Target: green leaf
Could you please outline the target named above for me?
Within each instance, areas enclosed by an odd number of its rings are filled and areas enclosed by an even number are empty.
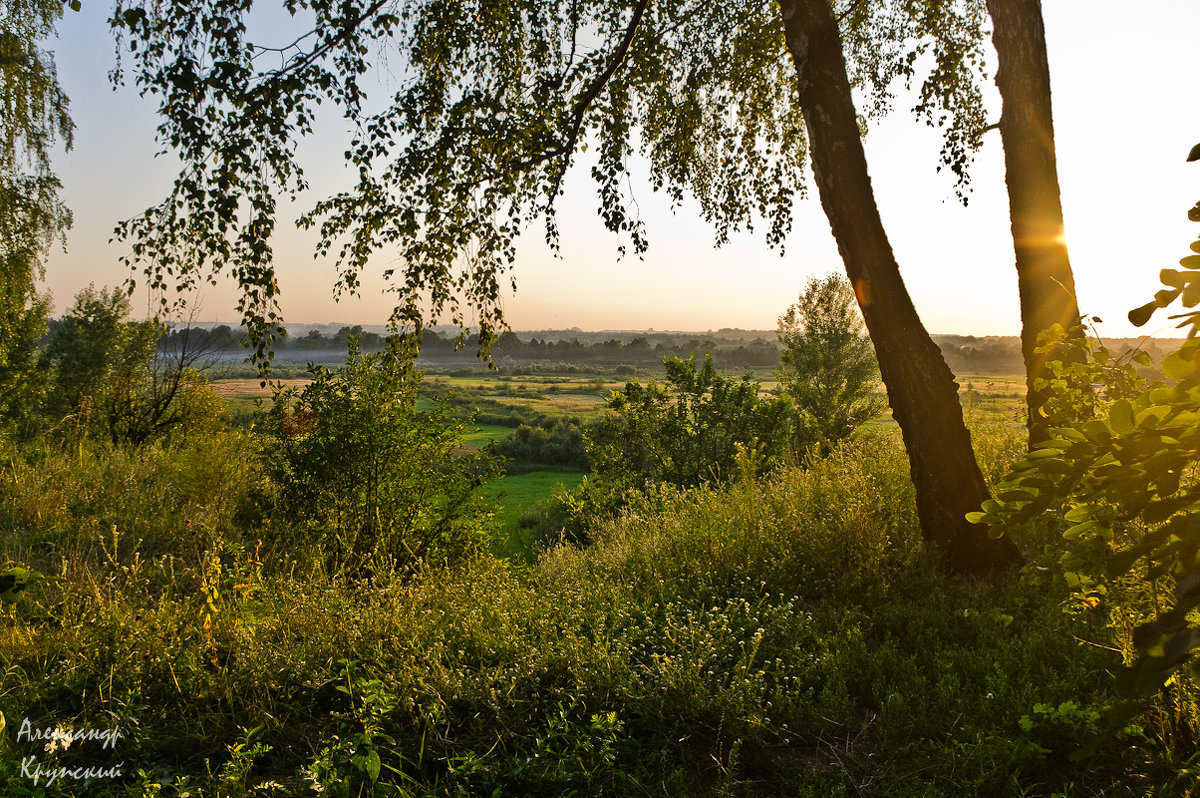
[[[1102,421],[1096,420],[1088,421],[1083,427],[1083,431],[1090,442],[1097,443],[1102,443],[1108,441],[1111,437],[1109,429]]]
[[[1055,475],[1065,475],[1071,473],[1074,469],[1073,465],[1065,460],[1056,458],[1050,459],[1043,459],[1039,461],[1039,467],[1043,473]]]
[[[1169,471],[1160,476],[1155,482],[1155,487],[1158,494],[1162,496],[1170,496],[1178,491],[1180,484],[1180,478],[1178,472],[1174,471]]]
[[[372,782],[377,781],[379,777],[381,761],[378,753],[374,750],[370,750],[366,757],[365,769]]]
[[[1082,533],[1099,526],[1100,522],[1097,520],[1090,520],[1068,527],[1063,533],[1063,538],[1067,540],[1076,540]]]
[[[1064,516],[1064,519],[1070,522],[1079,522],[1091,518],[1094,513],[1094,508],[1090,505],[1082,505],[1071,508]]]
[[[1125,435],[1131,433],[1135,428],[1133,407],[1127,399],[1120,399],[1114,403],[1110,409],[1109,416],[1109,421],[1114,431],[1120,435]]]
[[[1181,381],[1193,375],[1197,371],[1197,366],[1195,362],[1189,359],[1185,359],[1178,350],[1170,354],[1163,359],[1162,364],[1164,374],[1169,378],[1176,381]]]
[[[1146,406],[1154,405],[1173,404],[1176,398],[1176,392],[1174,388],[1166,387],[1152,389],[1148,394],[1149,402]]]
[[[1128,318],[1131,324],[1140,327],[1147,323],[1154,313],[1158,308],[1157,303],[1152,301],[1144,305],[1129,311]]]
[[[965,517],[968,522],[972,524],[982,524],[989,515],[986,513],[978,511],[967,513]]]

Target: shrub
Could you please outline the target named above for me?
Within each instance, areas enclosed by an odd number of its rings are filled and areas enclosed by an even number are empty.
[[[415,407],[419,377],[393,352],[361,356],[352,342],[345,366],[336,371],[315,364],[309,368],[314,380],[300,390],[280,391],[269,419],[264,464],[277,488],[276,507],[282,535],[320,548],[331,571],[361,574],[381,566],[409,573],[423,562],[457,560],[486,546],[489,526],[480,487],[498,471],[488,455],[463,449],[464,423],[449,417],[443,404],[421,412]]]
[[[765,473],[789,457],[790,407],[786,400],[759,397],[760,384],[747,376],[737,380],[717,374],[710,354],[698,370],[694,360],[665,359],[667,386],[633,380],[610,398],[609,407],[615,412],[588,434],[588,453],[598,477],[621,486],[636,487],[664,483],[680,488],[728,481],[738,474],[736,459],[739,451],[756,452],[756,472]]]
[[[739,474],[738,458],[742,456],[754,475],[764,474],[791,458],[791,405],[787,399],[758,397],[760,385],[747,375],[736,381],[716,373],[710,354],[698,370],[693,359],[665,358],[667,386],[633,380],[611,396],[608,406],[616,412],[584,432],[586,453],[595,476],[572,491],[558,491],[537,519],[530,519],[535,541],[544,544],[562,537],[573,542],[586,542],[588,528],[632,503],[649,501],[652,507],[661,493],[708,484],[723,484]]]
[[[1200,639],[1200,480],[1200,338],[1200,310],[1181,314],[1191,336],[1161,362],[1167,381],[1146,385],[1133,365],[1150,363],[1143,352],[1130,362],[1114,359],[1105,346],[1083,342],[1061,362],[1050,363],[1050,376],[1037,387],[1052,393],[1047,407],[1052,426],[1049,436],[1012,469],[995,496],[969,518],[990,524],[996,535],[1020,521],[1052,519],[1062,531],[1066,549],[1061,561],[1084,603],[1098,606],[1109,589],[1122,581],[1141,585],[1142,606],[1125,607],[1128,620],[1138,624],[1130,639],[1134,662],[1118,674],[1117,685],[1124,700],[1110,716],[1110,728],[1119,729],[1146,701],[1174,683],[1176,690],[1195,691],[1194,682],[1178,672],[1187,664],[1195,665]],[[1187,271],[1164,269],[1159,275],[1165,286],[1150,303],[1129,312],[1131,322],[1143,325],[1155,311],[1181,298],[1185,309],[1200,305],[1200,254],[1191,254],[1179,262]],[[1042,339],[1042,354],[1073,340],[1058,326]],[[1200,733],[1200,721],[1193,710],[1183,720],[1190,736]],[[1200,202],[1189,215],[1200,222]],[[1190,246],[1200,253],[1200,240]]]
[[[589,468],[589,461],[585,448],[584,431],[578,419],[555,418],[535,425],[522,424],[512,433],[498,442],[495,449],[497,454],[519,463],[571,467],[585,470]]]

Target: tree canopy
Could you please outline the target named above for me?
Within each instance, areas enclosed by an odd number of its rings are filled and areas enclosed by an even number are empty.
[[[6,0],[0,7],[0,398],[0,415],[9,415],[17,385],[26,382],[35,357],[35,347],[44,325],[46,305],[36,294],[34,280],[42,275],[43,259],[54,240],[70,226],[71,216],[59,197],[61,185],[50,166],[51,156],[58,142],[69,148],[74,134],[66,96],[59,84],[52,55],[38,45],[50,36],[63,10],[62,0]]]
[[[734,230],[760,225],[771,245],[781,246],[791,227],[791,203],[803,192],[807,144],[778,6],[753,0],[725,3],[589,0],[496,2],[284,0],[282,11],[311,23],[311,31],[289,42],[265,41],[250,30],[248,3],[120,0],[112,16],[136,84],[159,102],[159,141],[182,160],[181,171],[165,201],[120,226],[131,247],[129,259],[155,289],[185,289],[220,272],[230,272],[243,288],[241,305],[257,353],[268,350],[277,316],[278,287],[269,239],[278,222],[278,199],[303,195],[307,185],[295,144],[312,131],[318,104],[333,103],[355,131],[344,158],[356,168],[356,183],[316,203],[300,222],[320,232],[319,253],[337,257],[337,292],[356,290],[372,256],[384,251],[396,265],[385,271],[397,293],[393,320],[406,329],[443,314],[480,325],[485,347],[503,323],[499,299],[522,232],[540,218],[552,248],[559,242],[554,212],[564,175],[586,147],[596,151],[592,172],[604,224],[620,236],[620,251],[644,252],[649,237],[631,200],[628,164],[636,154],[647,161],[653,188],[665,190],[675,203],[692,194],[722,243]],[[920,84],[919,114],[945,131],[944,161],[966,186],[966,166],[984,128],[981,100],[983,2],[838,3],[853,80],[868,95],[867,115],[887,112],[896,78]],[[378,67],[389,68],[397,88],[387,97],[373,98]]]

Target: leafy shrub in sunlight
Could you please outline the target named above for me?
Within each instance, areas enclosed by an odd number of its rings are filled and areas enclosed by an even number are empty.
[[[699,369],[693,359],[665,359],[667,385],[630,381],[621,392],[613,394],[608,405],[615,413],[589,434],[588,451],[595,472],[603,478],[632,488],[661,482],[683,489],[709,482],[727,482],[737,475],[736,457],[739,447],[758,452],[758,473],[765,473],[786,459],[789,453],[790,407],[786,400],[759,397],[759,384],[747,376],[737,380],[717,374],[710,354]]]
[[[545,557],[542,567],[553,570],[558,564],[576,560],[597,571],[592,578],[632,583],[641,581],[738,582],[746,578],[767,582],[771,590],[801,596],[822,595],[833,586],[853,584],[863,589],[882,588],[887,579],[885,563],[903,563],[918,550],[912,488],[900,443],[885,436],[875,436],[837,446],[829,457],[812,463],[808,469],[785,467],[762,479],[755,479],[753,463],[743,463],[743,478],[726,489],[709,486],[687,492],[662,488],[635,499],[618,518],[595,524],[591,538],[598,549],[584,553],[561,547]]]
[[[552,507],[542,514],[542,527],[535,534],[543,543],[561,531],[569,540],[584,542],[589,528],[634,502],[656,504],[658,495],[703,485],[727,483],[739,475],[738,453],[749,455],[755,475],[763,475],[791,458],[791,405],[787,399],[759,397],[760,384],[747,375],[738,380],[720,375],[713,367],[711,353],[699,369],[694,359],[666,358],[666,386],[632,380],[608,400],[613,412],[585,433],[586,450],[595,475],[573,491],[556,493]]]
[[[1062,562],[1087,604],[1099,604],[1109,585],[1121,581],[1142,585],[1143,612],[1128,619],[1137,625],[1129,640],[1135,660],[1118,674],[1117,685],[1125,701],[1110,714],[1110,728],[1120,728],[1146,700],[1167,688],[1192,689],[1178,672],[1189,663],[1197,676],[1196,652],[1200,647],[1200,527],[1200,484],[1195,476],[1200,465],[1200,339],[1190,337],[1161,361],[1165,380],[1147,386],[1130,363],[1115,362],[1105,347],[1087,346],[1075,365],[1055,364],[1049,385],[1057,394],[1049,405],[1052,421],[1060,422],[1049,438],[1016,465],[990,501],[971,518],[991,524],[996,533],[1015,522],[1050,517],[1059,521],[1066,544]],[[1186,271],[1164,269],[1159,276],[1166,286],[1150,303],[1129,313],[1131,322],[1143,325],[1155,311],[1181,297],[1185,309],[1200,304],[1200,240],[1180,262]],[[1200,328],[1200,310],[1180,314],[1193,337]],[[1189,702],[1189,734],[1200,732],[1193,702]],[[1063,333],[1058,329],[1044,343],[1050,347]],[[1200,222],[1199,203],[1189,216]]]
[[[335,372],[321,365],[311,365],[312,383],[279,392],[268,422],[263,464],[278,490],[273,521],[277,535],[321,550],[330,571],[360,574],[380,567],[408,572],[425,562],[457,560],[486,546],[490,520],[479,488],[498,471],[488,455],[462,449],[463,423],[448,416],[440,405],[424,412],[416,408],[418,378],[394,352],[362,356],[352,344],[345,366]]]

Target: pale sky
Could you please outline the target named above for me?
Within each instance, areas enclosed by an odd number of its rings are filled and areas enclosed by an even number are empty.
[[[1115,337],[1176,334],[1162,313],[1140,331],[1128,324],[1124,313],[1153,297],[1159,269],[1175,266],[1200,230],[1185,213],[1200,196],[1200,163],[1184,163],[1190,147],[1200,141],[1200,106],[1194,81],[1195,34],[1200,30],[1200,0],[1148,0],[1135,6],[1115,0],[1044,0],[1060,175],[1068,239],[1082,312],[1102,316],[1101,334]],[[722,249],[713,249],[713,233],[690,204],[672,214],[665,198],[643,183],[635,194],[648,228],[651,248],[644,258],[617,259],[617,240],[603,228],[585,163],[569,176],[560,215],[562,259],[549,255],[540,226],[527,232],[515,273],[519,289],[503,301],[513,329],[580,327],[584,329],[771,329],[811,275],[843,270],[814,188],[796,207],[796,223],[783,258],[766,246],[761,234],[741,234]],[[939,138],[906,110],[914,103],[901,97],[892,116],[872,129],[866,141],[869,166],[883,218],[908,287],[927,328],[934,333],[1018,335],[1019,309],[999,133],[991,130],[973,169],[974,195],[965,209],[954,200],[951,178],[936,173]],[[59,313],[86,284],[114,285],[126,278],[122,245],[108,243],[114,224],[161,200],[174,177],[169,158],[154,159],[154,104],[128,89],[113,93],[106,77],[114,62],[114,45],[105,23],[110,3],[84,0],[82,13],[66,12],[57,42],[51,42],[77,127],[75,149],[55,160],[75,222],[64,251],[50,256],[46,279]],[[285,317],[289,322],[382,324],[392,307],[381,280],[365,279],[361,297],[332,301],[333,263],[312,259],[313,235],[282,227],[274,242]],[[333,128],[300,148],[310,180],[319,193],[336,190],[342,175],[339,131]],[[199,319],[233,322],[239,319],[231,286],[207,289]],[[989,84],[992,119],[999,117],[999,98]],[[319,198],[316,192],[293,216]]]

